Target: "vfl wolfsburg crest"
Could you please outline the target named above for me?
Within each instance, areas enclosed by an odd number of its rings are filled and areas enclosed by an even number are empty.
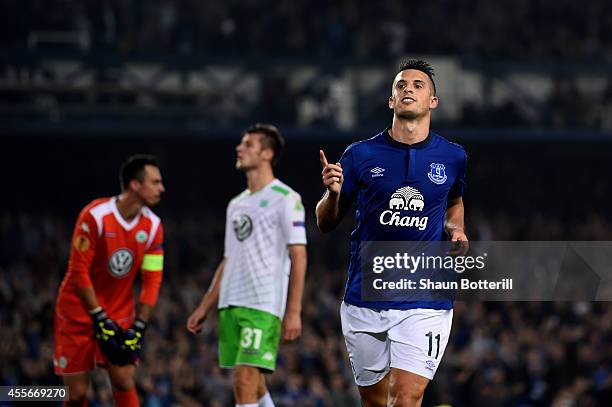
[[[252,232],[253,224],[251,219],[247,214],[243,214],[238,216],[232,220],[233,227],[236,237],[239,241],[243,241],[250,236]]]
[[[138,231],[135,237],[137,241],[137,242],[142,243],[146,242],[148,237],[147,231],[141,230],[139,231]]]
[[[125,276],[130,272],[134,259],[132,252],[129,249],[123,248],[115,251],[110,258],[108,267],[112,275],[116,277],[121,278]]]
[[[439,185],[443,184],[447,180],[447,176],[445,173],[445,167],[443,164],[435,163],[430,163],[430,172],[427,174],[429,179],[434,183]]]

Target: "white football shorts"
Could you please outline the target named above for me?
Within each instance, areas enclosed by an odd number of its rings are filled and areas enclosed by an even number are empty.
[[[382,380],[392,367],[418,374],[431,380],[436,372],[448,342],[452,323],[453,310],[416,309],[402,310],[377,310],[355,306],[342,302],[340,311],[342,328],[356,384],[360,386],[371,386]]]

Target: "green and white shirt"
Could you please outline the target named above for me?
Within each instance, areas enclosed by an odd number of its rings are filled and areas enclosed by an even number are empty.
[[[231,200],[227,208],[225,233],[224,256],[226,260],[220,290],[218,307],[241,306],[265,311],[282,318],[285,312],[290,270],[290,262],[288,245],[306,245],[305,214],[300,195],[278,179],[276,179],[254,194],[247,190]]]

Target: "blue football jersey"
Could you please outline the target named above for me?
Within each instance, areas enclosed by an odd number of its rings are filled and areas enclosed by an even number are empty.
[[[432,132],[421,142],[410,145],[399,142],[390,137],[387,129],[372,138],[354,143],[347,148],[340,159],[344,177],[341,193],[342,206],[356,204],[356,227],[351,234],[351,253],[344,301],[353,305],[376,309],[411,309],[415,308],[452,309],[452,300],[434,301],[361,301],[361,262],[359,249],[362,242],[381,241],[435,241],[446,240],[444,222],[448,199],[462,197],[464,188],[467,157],[463,148]]]

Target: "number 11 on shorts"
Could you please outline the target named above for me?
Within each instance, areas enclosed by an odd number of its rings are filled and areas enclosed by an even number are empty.
[[[429,345],[428,356],[430,357],[432,356],[433,340],[433,334],[431,331],[425,335],[429,338]],[[434,358],[437,359],[439,355],[440,341],[440,334],[437,334],[435,337],[437,344],[436,353]]]
[[[255,350],[259,349],[261,345],[262,335],[262,329],[246,327],[242,329],[241,340],[241,347],[246,348],[251,348]]]

